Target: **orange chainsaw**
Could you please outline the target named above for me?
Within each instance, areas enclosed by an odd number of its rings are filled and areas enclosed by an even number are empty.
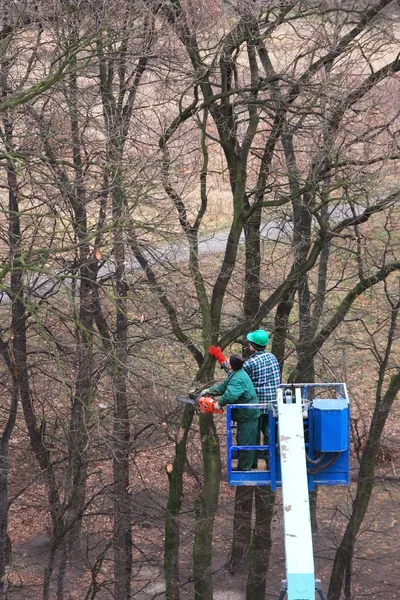
[[[195,392],[189,392],[188,397],[178,397],[177,400],[182,402],[189,403],[195,406],[197,412],[203,414],[221,414],[225,411],[222,408],[216,409],[214,407],[217,402],[213,397],[209,396],[201,396],[201,391],[196,390]]]

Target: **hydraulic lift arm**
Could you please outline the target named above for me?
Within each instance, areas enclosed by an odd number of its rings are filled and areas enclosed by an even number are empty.
[[[320,581],[315,579],[314,567],[312,533],[309,500],[309,493],[303,419],[303,408],[301,392],[301,388],[289,389],[279,388],[277,395],[278,421],[278,430],[281,464],[283,506],[286,575],[287,579],[282,582],[281,592],[278,600],[283,600],[287,592],[288,600],[315,600],[316,591],[321,600],[326,600]]]
[[[278,413],[278,433],[281,463],[283,508],[287,587],[288,600],[315,600],[315,582],[312,535],[310,513],[308,484],[303,421],[301,392],[300,388],[293,390],[280,388],[277,395]]]

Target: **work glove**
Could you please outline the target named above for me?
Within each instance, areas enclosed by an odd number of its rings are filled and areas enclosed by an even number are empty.
[[[218,404],[220,403],[216,402],[214,404],[214,410],[220,410],[222,407]]]
[[[208,353],[218,361],[221,366],[227,361],[226,357],[223,354],[220,347],[212,346],[209,347]]]
[[[205,388],[205,389],[201,391],[200,397],[208,395],[210,392],[209,388]]]

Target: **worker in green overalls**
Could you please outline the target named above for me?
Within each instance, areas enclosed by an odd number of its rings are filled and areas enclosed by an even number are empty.
[[[236,354],[230,356],[227,361],[227,365],[229,372],[228,377],[221,383],[202,391],[202,395],[211,394],[220,396],[215,408],[223,407],[228,404],[258,404],[258,399],[254,386],[249,376],[243,369],[244,359],[240,356]],[[258,408],[232,409],[232,421],[237,422],[237,428],[236,441],[238,446],[256,445],[257,441],[258,420],[261,413]],[[235,470],[240,471],[247,471],[251,470],[256,451],[239,451],[238,456],[238,464]]]

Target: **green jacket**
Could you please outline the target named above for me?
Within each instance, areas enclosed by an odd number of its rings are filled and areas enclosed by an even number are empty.
[[[248,374],[242,369],[229,374],[227,378],[221,383],[213,386],[209,388],[209,392],[217,395],[221,395],[217,403],[222,407],[228,404],[254,404],[258,403],[257,395],[253,384]],[[250,409],[238,409],[232,410],[232,421],[245,422],[258,418],[261,413],[258,408]]]

